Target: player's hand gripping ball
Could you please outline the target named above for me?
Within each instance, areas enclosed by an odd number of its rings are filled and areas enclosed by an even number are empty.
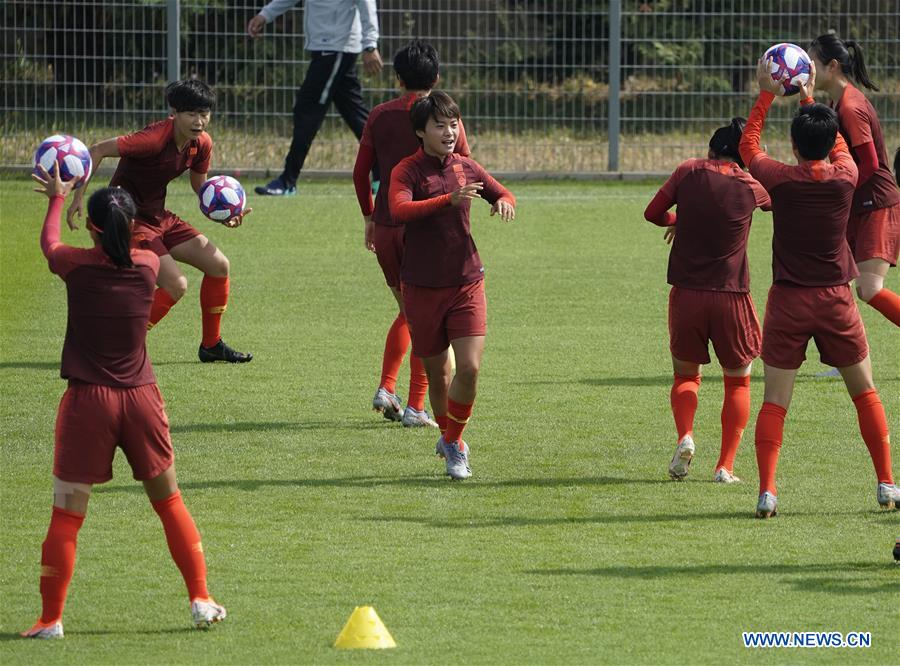
[[[769,48],[762,57],[765,62],[771,59],[769,70],[772,79],[779,84],[779,94],[786,96],[797,94],[800,90],[799,85],[805,85],[809,79],[810,71],[810,57],[802,48],[790,43],[780,43]]]
[[[75,180],[74,188],[79,188],[90,178],[92,167],[92,162],[89,150],[82,141],[69,135],[54,135],[45,139],[34,153],[34,173],[40,177],[41,173],[38,167],[42,166],[53,178],[57,166],[60,170],[60,179],[65,182]]]
[[[246,195],[244,189],[236,179],[228,176],[221,175],[212,177],[203,183],[199,192],[199,204],[201,212],[210,219],[220,223],[224,223],[239,215],[244,211],[246,203]]]

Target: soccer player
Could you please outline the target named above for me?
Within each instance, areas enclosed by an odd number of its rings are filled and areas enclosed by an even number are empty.
[[[71,191],[71,183],[61,183],[58,168],[53,176],[34,177],[50,201],[41,234],[41,247],[51,270],[65,282],[68,296],[68,322],[61,360],[61,375],[69,384],[58,409],[53,472],[54,497],[51,521],[42,549],[40,586],[42,613],[35,625],[21,635],[33,638],[63,638],[62,614],[75,562],[77,536],[85,518],[92,485],[112,479],[112,463],[117,444],[123,449],[136,479],[141,480],[152,505],[161,520],[171,554],[187,585],[193,623],[200,628],[224,619],[227,611],[209,596],[206,584],[206,567],[200,536],[178,490],[168,423],[163,402],[145,346],[148,316],[160,260],[154,252],[130,247],[136,206],[127,192],[120,188],[101,188],[89,198],[87,224],[94,246],[87,250],[60,243],[60,221],[65,196]]]
[[[858,167],[859,176],[848,226],[848,238],[859,272],[856,282],[857,295],[896,325],[900,327],[900,295],[884,287],[884,280],[889,268],[896,265],[900,254],[900,190],[891,174],[883,133],[876,111],[864,94],[851,82],[850,77],[863,87],[876,91],[880,89],[869,79],[861,46],[852,40],[843,41],[833,34],[826,34],[815,38],[808,51],[816,66],[816,88],[827,92],[840,123],[840,130]]]
[[[473,200],[483,198],[491,204],[491,215],[498,214],[504,222],[515,218],[515,197],[473,160],[453,152],[459,138],[460,109],[449,95],[441,91],[434,91],[412,104],[410,119],[421,146],[415,153],[399,162],[392,172],[390,184],[390,214],[392,219],[405,225],[405,246],[401,269],[401,288],[404,309],[412,336],[413,353],[422,359],[428,377],[430,402],[441,433],[435,451],[446,459],[446,472],[453,479],[465,479],[471,475],[468,446],[461,437],[472,412],[486,332],[486,303],[484,291],[484,269],[470,231],[470,207]],[[457,368],[452,380],[448,351],[451,345],[455,353]]]
[[[773,284],[768,295],[763,328],[762,356],[765,374],[764,401],[756,422],[755,440],[760,479],[760,493],[755,515],[764,519],[777,514],[776,466],[797,371],[805,359],[805,351],[810,337],[815,340],[822,362],[838,368],[856,408],[861,433],[874,464],[877,480],[876,498],[880,506],[891,509],[900,501],[900,490],[893,482],[888,428],[885,413],[874,384],[865,331],[848,284],[857,274],[845,233],[859,173],[838,127],[837,113],[825,105],[812,103],[801,107],[791,124],[791,139],[798,165],[787,165],[771,158],[760,148],[760,135],[778,85],[769,74],[769,62],[760,61],[757,71],[760,92],[743,133],[739,150],[752,175],[770,192],[773,210]],[[813,62],[809,83],[800,92],[808,99],[815,83],[815,66]]]
[[[428,382],[422,361],[414,354],[410,356],[410,384],[407,405],[401,414],[400,398],[396,394],[397,375],[410,343],[410,336],[400,291],[400,270],[403,254],[404,225],[392,219],[389,208],[390,174],[399,161],[415,152],[419,147],[419,141],[410,124],[409,111],[415,101],[429,94],[439,78],[439,63],[437,51],[429,44],[416,40],[397,52],[393,64],[399,86],[404,92],[400,97],[375,107],[370,114],[364,128],[353,173],[354,184],[365,225],[364,247],[375,253],[387,284],[399,306],[399,312],[388,330],[383,357],[380,383],[373,400],[373,409],[391,420],[401,420],[404,426],[438,426],[425,411],[424,403]],[[461,119],[454,152],[467,157],[470,153]],[[377,159],[381,185],[373,205],[369,175]]]
[[[670,347],[674,372],[670,400],[677,431],[677,445],[668,469],[671,479],[682,480],[687,476],[695,451],[693,423],[701,380],[701,366],[710,362],[708,347],[711,340],[724,374],[724,398],[721,414],[722,429],[720,455],[714,473],[714,482],[729,483],[740,481],[733,471],[734,459],[750,414],[750,376],[752,360],[758,356],[761,344],[759,323],[749,289],[749,271],[746,248],[754,208],[771,209],[771,200],[763,187],[745,171],[738,149],[745,120],[734,117],[729,125],[716,130],[710,139],[707,159],[690,159],[680,164],[647,207],[644,216],[648,221],[667,228],[665,239],[672,244],[668,267]],[[677,203],[677,215],[667,210]]]
[[[151,250],[160,257],[159,275],[148,327],[154,327],[182,297],[187,290],[187,280],[175,261],[190,264],[204,273],[200,291],[202,338],[198,353],[201,362],[219,362],[242,363],[252,360],[252,354],[239,352],[226,345],[220,336],[220,323],[228,303],[230,265],[228,259],[208,238],[175,214],[165,209],[167,184],[189,169],[191,186],[197,192],[208,177],[213,142],[206,131],[215,101],[215,93],[209,86],[199,80],[185,80],[171,83],[166,89],[166,98],[171,110],[170,118],[152,124],[133,134],[106,139],[90,147],[95,172],[105,157],[121,157],[110,185],[122,187],[130,193],[137,206],[134,237],[140,247]],[[78,228],[74,219],[82,214],[86,186],[77,190],[67,214],[67,222],[72,229]],[[228,228],[238,227],[251,209],[223,223]]]

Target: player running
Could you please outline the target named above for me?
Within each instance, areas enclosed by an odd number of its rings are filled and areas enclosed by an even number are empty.
[[[889,159],[880,122],[872,104],[850,80],[851,76],[860,85],[871,90],[880,90],[868,77],[861,46],[852,40],[842,41],[833,34],[826,34],[815,38],[808,51],[816,66],[816,88],[827,92],[838,115],[840,130],[858,167],[859,176],[848,225],[848,238],[859,272],[856,282],[857,295],[896,325],[900,327],[900,295],[884,287],[884,280],[889,268],[896,265],[900,254],[900,191],[890,172]]]
[[[400,284],[400,272],[403,253],[404,225],[391,218],[389,207],[390,174],[399,161],[419,150],[419,141],[410,124],[409,110],[419,98],[429,95],[439,77],[439,63],[437,51],[429,44],[416,40],[397,52],[393,63],[398,83],[405,93],[400,97],[375,107],[370,113],[363,132],[353,174],[355,189],[365,223],[365,247],[375,253],[387,283],[399,307],[399,312],[388,331],[383,358],[381,379],[373,401],[373,409],[391,420],[401,420],[405,427],[437,426],[425,410],[424,403],[428,382],[424,367],[418,356],[411,354],[409,395],[406,408],[401,412],[400,398],[396,394],[396,383],[399,370],[410,343],[410,333],[404,312]],[[377,159],[381,185],[373,205],[369,175]],[[458,139],[453,152],[467,157],[470,153],[461,119]]]
[[[227,611],[209,596],[206,585],[206,567],[200,536],[179,492],[166,412],[145,347],[148,315],[160,260],[151,250],[130,248],[135,205],[126,190],[106,187],[94,193],[88,201],[87,225],[95,247],[86,250],[60,243],[60,220],[65,197],[72,186],[61,182],[58,168],[55,176],[34,177],[49,202],[41,236],[41,247],[51,270],[65,281],[68,295],[68,323],[62,355],[61,376],[70,383],[60,402],[57,418],[53,472],[54,500],[50,525],[42,549],[40,587],[43,611],[35,625],[21,636],[36,638],[63,638],[62,614],[75,563],[77,536],[85,517],[92,486],[112,479],[112,463],[117,444],[122,448],[137,480],[141,480],[152,505],[162,522],[171,554],[187,585],[193,623],[200,628],[224,619]]]
[[[760,135],[778,84],[769,75],[768,62],[760,61],[757,71],[760,92],[744,131],[739,150],[752,175],[766,188],[772,199],[774,227],[773,246],[773,284],[768,294],[763,330],[762,356],[765,373],[765,397],[756,423],[755,440],[760,479],[760,494],[755,515],[764,519],[777,514],[775,472],[783,436],[784,422],[790,403],[797,371],[805,359],[805,351],[810,337],[815,340],[822,362],[838,368],[856,408],[860,430],[873,461],[877,478],[876,499],[881,506],[892,510],[900,499],[900,491],[893,481],[888,428],[885,413],[874,384],[866,334],[848,283],[858,275],[846,237],[847,223],[857,183],[858,170],[839,130],[837,114],[825,105],[812,103],[801,107],[791,125],[791,140],[798,163],[795,167],[771,159],[760,147]],[[808,84],[800,91],[806,99],[814,87],[816,71],[813,63]]]
[[[215,101],[215,93],[209,86],[199,80],[185,80],[172,83],[166,89],[166,98],[171,110],[170,118],[152,124],[135,133],[103,140],[89,147],[95,171],[105,157],[121,157],[110,185],[122,187],[132,195],[137,207],[134,237],[140,247],[151,250],[160,257],[160,267],[148,327],[156,325],[183,296],[187,288],[187,280],[175,261],[186,263],[205,273],[200,290],[202,337],[198,355],[202,363],[219,361],[242,363],[252,360],[252,354],[239,352],[226,345],[220,335],[221,318],[228,304],[230,266],[227,257],[205,236],[175,214],[165,209],[167,184],[189,169],[191,186],[197,192],[208,177],[213,142],[206,131]],[[75,192],[66,220],[72,229],[77,228],[75,218],[82,215],[85,186]],[[251,209],[224,223],[229,228],[238,227]]]
[[[760,326],[749,290],[749,270],[746,248],[754,208],[771,209],[771,200],[763,187],[745,171],[738,150],[745,119],[735,117],[728,126],[718,128],[710,139],[707,159],[688,159],[677,168],[649,204],[643,216],[649,221],[666,228],[665,239],[672,244],[668,267],[670,348],[674,372],[670,400],[678,437],[675,453],[667,469],[671,479],[682,480],[687,476],[694,454],[693,423],[698,401],[702,365],[710,363],[708,346],[711,341],[723,370],[725,391],[721,415],[722,430],[720,455],[715,467],[714,482],[729,483],[740,481],[733,471],[735,456],[749,418],[751,363],[760,354]],[[677,203],[677,215],[667,211]]]
[[[473,160],[453,152],[459,137],[460,109],[450,96],[440,90],[415,102],[410,111],[412,126],[422,145],[416,153],[400,161],[392,172],[390,186],[390,212],[392,220],[405,224],[405,247],[401,269],[403,305],[412,335],[413,352],[422,359],[428,377],[430,402],[442,434],[437,443],[436,452],[445,458],[447,474],[453,479],[465,479],[471,475],[468,447],[461,436],[472,412],[486,331],[486,303],[484,289],[484,269],[470,231],[470,208],[472,200],[483,198],[491,204],[491,215],[499,214],[502,220],[509,221],[515,218],[515,197]],[[455,353],[457,368],[452,380],[448,351],[451,345]]]

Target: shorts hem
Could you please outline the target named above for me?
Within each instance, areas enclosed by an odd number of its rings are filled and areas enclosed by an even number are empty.
[[[843,368],[850,367],[859,363],[866,359],[869,355],[869,351],[867,348],[865,352],[857,356],[855,360],[849,363],[839,364],[830,359],[820,356],[820,359],[822,363],[838,369]]]
[[[80,483],[84,484],[97,485],[105,483],[113,479],[113,475],[112,474],[101,476],[82,475],[76,474],[68,474],[54,467],[53,471],[53,475],[60,480],[71,483]]]
[[[154,479],[163,473],[174,464],[174,457],[170,459],[166,465],[159,465],[151,469],[150,472],[139,474],[132,469],[132,476],[134,480],[141,481],[146,481]]]
[[[875,253],[870,256],[864,257],[858,256],[854,256],[854,261],[858,264],[862,262],[867,261],[873,259],[880,259],[887,262],[891,268],[895,268],[897,265],[897,257],[892,257],[884,256],[888,253],[881,254]]]

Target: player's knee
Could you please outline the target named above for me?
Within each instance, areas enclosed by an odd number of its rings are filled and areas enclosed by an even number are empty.
[[[856,287],[857,296],[865,302],[870,301],[881,289],[881,285],[868,281],[858,281]]]
[[[478,374],[480,369],[479,363],[475,361],[467,362],[458,362],[456,373],[456,379],[466,384],[474,387],[477,383]]]
[[[215,258],[213,265],[211,266],[209,274],[215,277],[227,277],[230,273],[230,263],[227,257],[222,252],[217,252]]]
[[[184,275],[180,275],[178,278],[171,281],[163,287],[175,301],[179,301],[184,296],[187,291],[188,284],[187,279]]]

